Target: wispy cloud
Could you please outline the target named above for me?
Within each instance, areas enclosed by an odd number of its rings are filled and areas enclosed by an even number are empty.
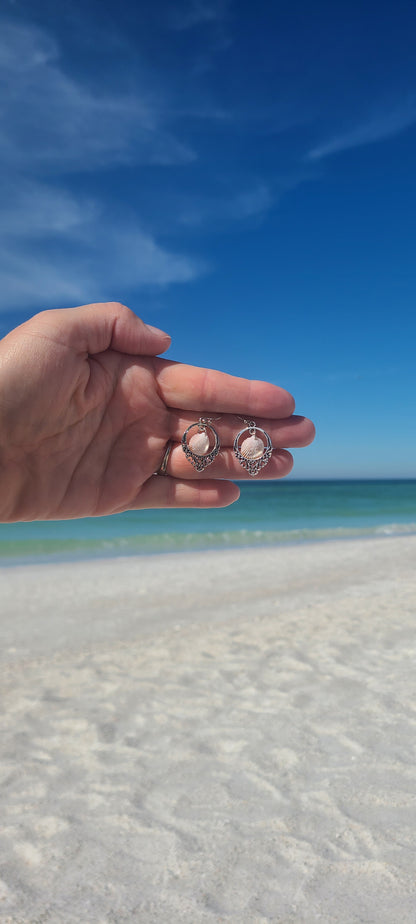
[[[171,6],[169,20],[172,27],[179,30],[185,30],[201,24],[216,23],[223,19],[229,4],[229,0],[185,0],[181,3],[177,2]]]
[[[205,227],[213,224],[217,227],[222,224],[226,226],[230,223],[262,218],[272,207],[275,201],[270,188],[264,183],[258,183],[243,190],[221,198],[212,196],[207,198],[193,196],[188,202],[184,201],[178,215],[178,219],[182,225],[193,227]]]
[[[0,81],[2,116],[2,131],[0,139],[0,162],[21,170],[40,171],[86,170],[117,163],[132,164],[146,163],[167,165],[191,162],[196,156],[191,149],[172,135],[166,124],[166,106],[148,92],[112,95],[92,91],[64,73],[59,60],[59,50],[53,38],[37,27],[3,22],[0,31]]]
[[[245,181],[245,189],[241,189],[242,179],[238,188],[220,195],[192,196],[192,198],[181,197],[181,202],[176,205],[177,220],[181,225],[208,231],[213,229],[217,232],[230,230],[230,226],[238,225],[245,227],[262,222],[272,210],[277,208],[284,196],[312,178],[313,171],[309,168],[298,169],[294,172],[272,177],[267,181]]]
[[[333,137],[310,150],[307,156],[307,160],[316,161],[342,151],[376,143],[399,134],[411,126],[416,122],[416,101],[410,99],[404,103],[372,114],[364,121],[344,132]]]
[[[0,239],[37,239],[44,236],[79,236],[81,229],[99,221],[101,209],[98,203],[88,196],[76,197],[67,190],[55,185],[49,185],[36,179],[9,175],[3,184],[0,180],[0,196],[2,204],[0,215]]]
[[[5,22],[0,31],[0,102],[2,113],[2,130],[0,141],[0,196],[2,203],[0,222],[0,287],[3,310],[15,307],[61,304],[116,297],[124,287],[163,286],[194,279],[207,269],[202,262],[166,249],[133,215],[115,213],[105,196],[80,194],[69,181],[68,174],[75,171],[79,173],[126,164],[171,166],[191,162],[195,154],[168,130],[164,120],[162,102],[137,93],[126,96],[95,93],[63,72],[55,39],[37,27]]]
[[[60,304],[73,304],[82,301],[97,301],[120,297],[119,293],[127,287],[165,287],[173,283],[190,282],[208,269],[201,261],[168,251],[157,242],[154,237],[130,220],[119,221],[106,211],[102,203],[91,198],[72,195],[65,189],[47,186],[33,179],[23,183],[13,200],[13,191],[8,189],[8,198],[0,218],[0,287],[3,310],[33,305],[47,307]]]
[[[199,126],[193,133],[197,138],[201,122],[227,124],[229,132],[234,130],[233,116],[196,88],[184,96],[170,84],[165,73],[156,77],[140,65],[129,78],[129,91],[117,89],[118,57],[110,60],[112,80],[101,87],[93,70],[84,78],[65,65],[56,38],[37,25],[0,19],[0,110],[2,114],[2,132],[0,136],[0,289],[3,308],[61,304],[118,297],[125,288],[160,287],[192,281],[208,271],[208,264],[165,242],[186,229],[210,231],[262,220],[285,192],[302,180],[276,182],[233,175],[230,185],[209,175],[193,195],[170,180],[169,168],[177,177],[184,166],[193,169],[198,155],[185,139],[185,126]],[[219,35],[226,17],[229,0],[189,0],[175,7],[177,30],[190,29],[192,25],[215,23]],[[146,166],[159,167],[161,180],[141,196],[148,218],[128,200],[128,184],[134,182],[140,191],[141,171]],[[119,194],[109,186],[110,169],[135,168],[126,173],[126,188]],[[122,46],[127,57],[138,52],[120,37],[117,56]],[[91,194],[85,192],[91,174]]]
[[[82,248],[73,251],[72,256],[54,251],[48,259],[48,250],[39,243],[39,248],[29,247],[23,241],[17,249],[7,245],[3,248],[0,264],[0,286],[2,293],[1,311],[28,307],[43,308],[107,300],[120,299],[120,293],[127,288],[158,287],[162,288],[172,284],[189,282],[206,270],[206,266],[181,255],[176,255],[164,249],[148,235],[136,230],[131,231],[127,228],[124,232],[119,230],[107,233],[86,251]]]

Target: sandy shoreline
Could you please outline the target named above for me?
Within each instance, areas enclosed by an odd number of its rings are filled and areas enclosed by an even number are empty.
[[[14,924],[109,924],[113,922],[284,922],[414,922],[416,901],[416,773],[415,768],[416,536],[290,547],[5,568],[0,571],[1,698],[2,703],[0,815],[1,823],[0,920]]]

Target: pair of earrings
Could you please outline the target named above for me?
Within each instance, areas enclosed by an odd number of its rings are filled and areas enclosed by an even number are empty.
[[[257,427],[254,421],[244,419],[245,427],[236,435],[233,446],[236,457],[242,466],[251,476],[255,476],[269,462],[273,452],[273,448],[269,434],[261,428]],[[197,471],[202,471],[213,462],[220,450],[220,442],[218,434],[213,425],[213,419],[200,417],[198,422],[191,424],[185,431],[182,438],[182,448],[187,458]],[[196,432],[191,435],[191,431],[196,428]]]

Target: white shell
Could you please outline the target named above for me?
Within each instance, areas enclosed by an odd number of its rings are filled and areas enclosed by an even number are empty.
[[[259,459],[263,455],[265,447],[263,441],[259,438],[254,436],[250,436],[242,442],[240,449],[241,455],[245,458],[251,460]]]
[[[197,455],[202,456],[206,455],[210,449],[210,441],[209,437],[207,433],[203,431],[195,433],[188,441],[188,445],[192,452],[193,452]]]

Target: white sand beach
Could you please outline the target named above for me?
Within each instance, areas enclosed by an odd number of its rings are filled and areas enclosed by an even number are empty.
[[[416,921],[416,536],[276,548],[20,566],[0,569],[1,653],[0,921],[10,924],[153,924],[214,922],[308,924],[313,922],[395,924]]]

